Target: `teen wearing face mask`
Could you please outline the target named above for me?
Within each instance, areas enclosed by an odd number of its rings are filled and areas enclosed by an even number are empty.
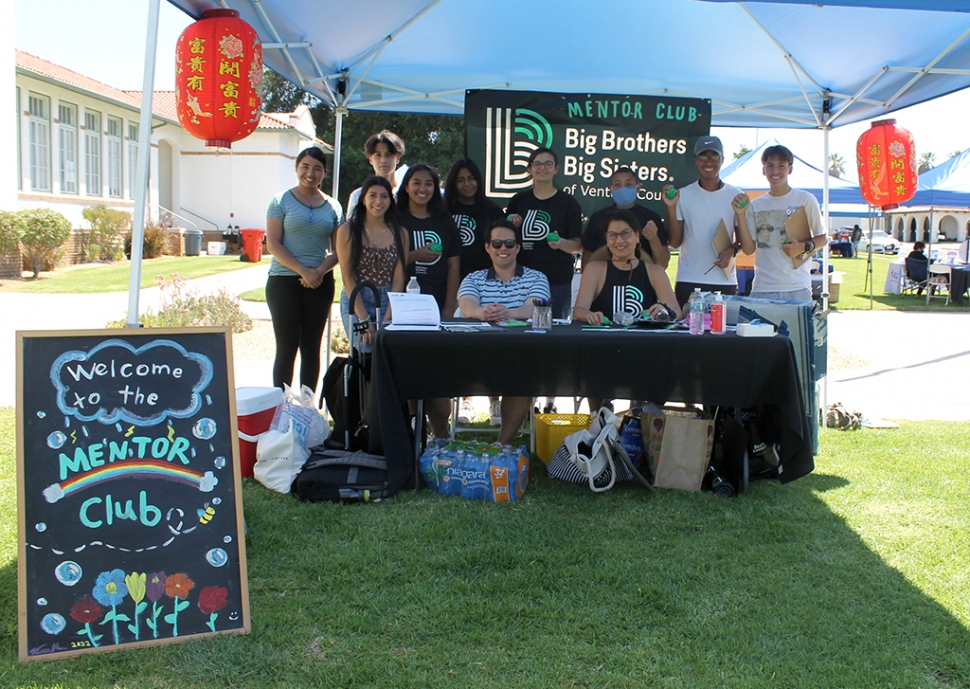
[[[660,215],[646,207],[637,203],[637,195],[642,186],[631,168],[626,166],[615,169],[611,182],[611,194],[615,203],[592,214],[587,223],[582,239],[584,269],[589,261],[591,255],[606,244],[606,233],[610,215],[617,210],[627,210],[633,213],[642,228],[640,239],[640,249],[655,263],[665,269],[669,264],[668,236],[664,222]]]

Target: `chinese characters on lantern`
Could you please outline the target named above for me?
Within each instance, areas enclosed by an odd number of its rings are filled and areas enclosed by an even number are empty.
[[[181,125],[194,136],[205,140],[208,147],[230,148],[231,143],[247,136],[255,130],[259,122],[261,105],[258,92],[262,75],[262,56],[260,40],[253,29],[239,18],[237,11],[221,9],[204,12],[202,19],[186,29],[178,40],[176,73],[178,114]]]
[[[910,199],[915,194],[917,183],[914,141],[909,131],[895,126],[895,120],[883,120],[874,123],[859,139],[857,145],[857,159],[861,193],[870,204],[889,210]]]

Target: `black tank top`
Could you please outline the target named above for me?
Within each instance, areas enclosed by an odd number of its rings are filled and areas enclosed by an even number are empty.
[[[612,320],[617,312],[626,311],[639,318],[645,310],[658,301],[644,262],[640,261],[632,271],[617,268],[612,260],[608,260],[603,288],[591,304],[590,310],[594,312],[599,311]]]

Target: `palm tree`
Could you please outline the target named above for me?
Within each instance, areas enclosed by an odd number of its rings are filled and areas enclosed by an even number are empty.
[[[936,157],[934,153],[930,152],[921,154],[917,172],[921,174],[933,168]]]
[[[734,160],[737,160],[741,158],[751,151],[751,149],[744,145],[742,145],[739,151],[738,151],[733,154]]]
[[[957,150],[948,154],[950,160],[960,155],[964,151]]]
[[[842,156],[836,153],[829,154],[829,175],[840,178],[845,174],[845,167],[846,161]]]

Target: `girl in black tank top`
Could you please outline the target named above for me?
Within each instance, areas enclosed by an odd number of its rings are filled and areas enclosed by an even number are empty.
[[[627,312],[636,317],[655,317],[670,310],[679,320],[681,313],[669,281],[664,270],[655,264],[647,264],[638,257],[640,227],[636,217],[628,211],[617,210],[610,213],[606,236],[609,255],[607,259],[590,261],[584,270],[573,314],[575,320],[601,326],[607,317],[612,323],[619,312]]]

